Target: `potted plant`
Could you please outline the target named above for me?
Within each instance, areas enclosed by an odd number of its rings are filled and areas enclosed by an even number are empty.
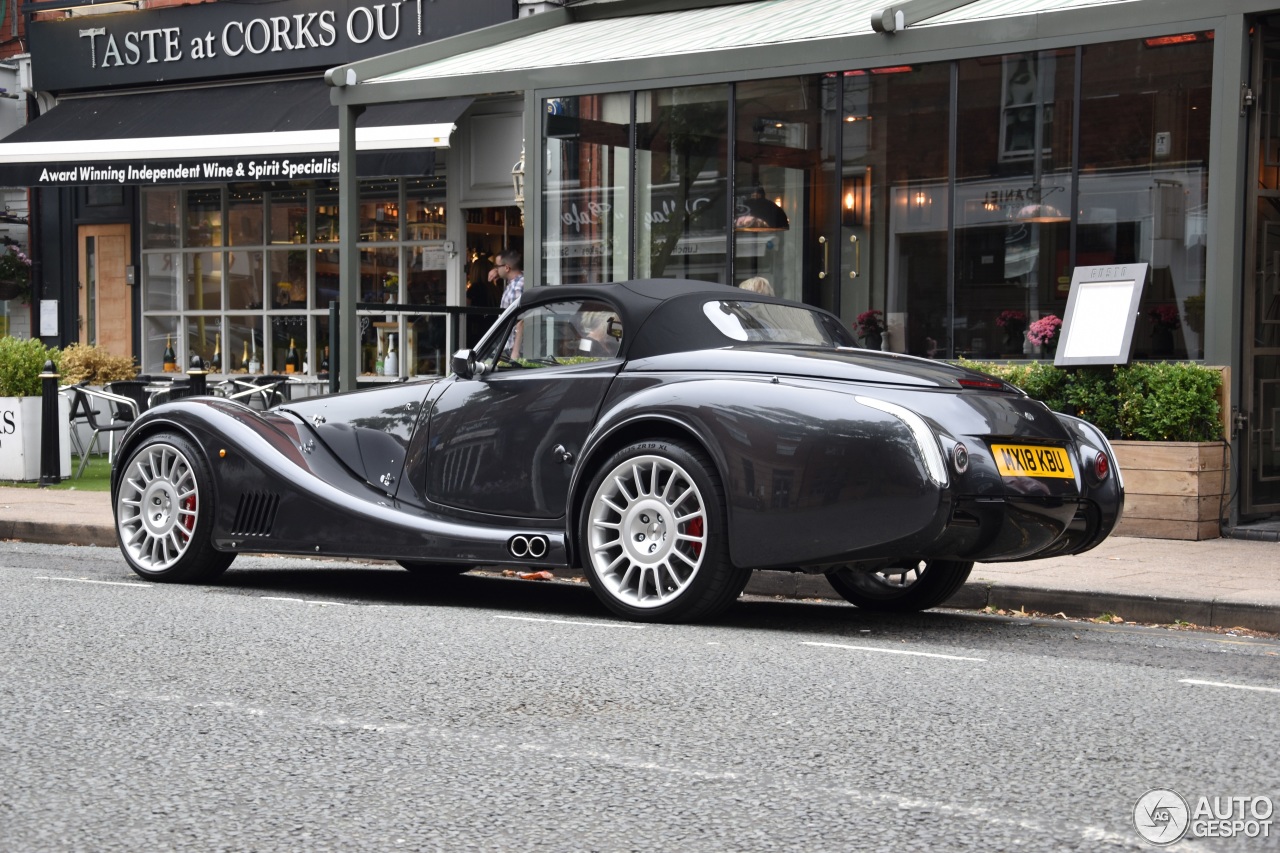
[[[114,355],[105,348],[91,344],[72,343],[62,351],[59,369],[63,385],[84,383],[100,389],[110,382],[135,378],[138,373],[138,367],[131,356]],[[76,430],[79,446],[86,447],[91,435],[91,430],[83,420],[77,420],[71,428]],[[100,398],[92,398],[91,402],[97,415],[105,421],[111,419],[108,405]]]
[[[74,384],[84,382],[94,386],[101,386],[113,381],[132,379],[138,375],[138,367],[131,356],[114,355],[104,348],[90,344],[72,343],[61,352],[59,369],[62,384]]]
[[[882,348],[885,329],[882,310],[872,309],[863,312],[858,315],[855,322],[857,332],[865,347],[878,350]]]
[[[1031,323],[1026,334],[1027,340],[1033,344],[1040,347],[1045,354],[1051,357],[1055,354],[1063,321],[1054,314],[1047,314]]]
[[[1040,361],[1027,365],[974,364],[969,365],[1007,380],[1056,411],[1079,416],[1097,425],[1111,440],[1126,486],[1125,514],[1115,532],[1121,535],[1193,540],[1219,537],[1220,519],[1228,493],[1230,455],[1223,437],[1222,370],[1189,362],[1140,362],[1121,367],[1057,368]]]
[[[1171,304],[1163,304],[1154,306],[1146,311],[1146,316],[1151,323],[1151,331],[1152,353],[1153,357],[1167,357],[1172,355],[1174,351],[1174,341],[1173,332],[1181,327],[1180,315],[1176,306]]]
[[[31,260],[27,255],[15,246],[11,245],[0,255],[0,300],[20,299],[25,302],[30,300],[30,278]]]
[[[41,374],[47,361],[58,364],[61,355],[57,349],[48,348],[38,339],[3,337],[0,341],[0,480],[14,481],[37,480],[41,475],[42,387]],[[70,476],[70,442],[65,438],[70,409],[69,400],[59,397],[60,438],[59,469],[61,476]]]
[[[1026,328],[1026,315],[1024,311],[1013,309],[1000,311],[996,319],[996,325],[1004,330],[1005,336],[1005,351],[1012,353],[1021,353],[1022,349],[1024,332]]]

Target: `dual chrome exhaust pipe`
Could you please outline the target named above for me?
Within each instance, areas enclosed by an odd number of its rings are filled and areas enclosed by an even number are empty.
[[[540,559],[546,555],[549,549],[549,544],[547,538],[541,535],[516,535],[508,541],[507,546],[510,553],[518,559]]]

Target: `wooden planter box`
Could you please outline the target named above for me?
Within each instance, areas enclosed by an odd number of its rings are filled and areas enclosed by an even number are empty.
[[[1113,534],[1123,536],[1192,540],[1217,538],[1221,535],[1220,514],[1225,508],[1225,492],[1229,485],[1229,455],[1224,442],[1172,442],[1112,441],[1124,481],[1126,492],[1124,515]]]

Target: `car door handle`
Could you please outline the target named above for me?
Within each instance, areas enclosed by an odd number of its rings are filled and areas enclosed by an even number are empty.
[[[560,443],[553,448],[553,452],[560,463],[570,463],[573,459],[573,454]]]

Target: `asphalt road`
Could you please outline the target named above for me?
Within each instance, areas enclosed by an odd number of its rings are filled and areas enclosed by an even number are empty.
[[[831,602],[742,601],[713,626],[636,626],[610,618],[584,585],[519,581],[487,575],[425,580],[391,566],[241,558],[217,585],[189,587],[145,584],[111,550],[2,542],[0,563],[0,848],[13,851],[768,850],[1149,850],[1132,825],[1135,802],[1151,788],[1171,788],[1186,797],[1280,797],[1276,729],[1280,716],[1280,642],[1145,628],[1003,618],[944,611],[890,619]],[[1280,850],[1279,826],[1271,838],[1185,841],[1169,850]]]

